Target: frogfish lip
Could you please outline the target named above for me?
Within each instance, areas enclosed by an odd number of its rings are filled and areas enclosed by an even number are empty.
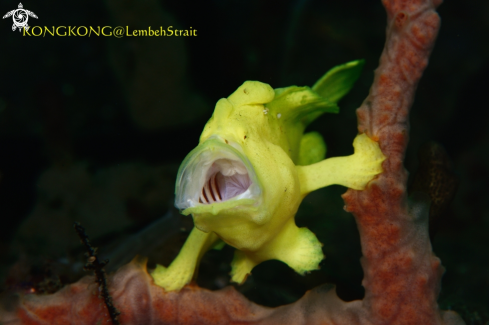
[[[178,209],[183,210],[183,214],[210,212],[216,214],[223,209],[233,208],[242,205],[256,205],[260,203],[262,190],[253,167],[240,146],[236,143],[227,144],[218,137],[211,137],[191,151],[184,160],[178,171],[175,192],[175,205]]]

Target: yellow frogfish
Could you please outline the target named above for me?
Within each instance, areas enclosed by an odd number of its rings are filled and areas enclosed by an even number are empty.
[[[318,268],[323,258],[322,245],[309,229],[296,227],[294,218],[302,199],[310,192],[329,185],[337,184],[358,190],[364,189],[368,182],[382,171],[381,163],[385,159],[377,143],[364,134],[359,135],[353,140],[354,155],[324,159],[326,146],[320,134],[316,132],[304,133],[306,126],[325,112],[338,113],[337,103],[351,88],[361,72],[363,60],[338,65],[326,73],[312,88],[295,86],[273,89],[270,85],[256,81],[247,81],[228,97],[218,100],[212,116],[205,126],[200,138],[199,145],[188,154],[179,168],[175,191],[175,205],[185,215],[192,215],[195,225],[177,257],[167,268],[158,264],[152,275],[155,283],[168,291],[179,290],[193,279],[203,254],[210,249],[224,243],[236,248],[231,271],[231,281],[243,283],[255,266],[264,261],[273,259],[282,261],[301,275]]]

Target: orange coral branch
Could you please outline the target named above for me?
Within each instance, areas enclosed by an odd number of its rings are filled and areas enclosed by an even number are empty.
[[[369,318],[374,324],[435,324],[450,323],[449,319],[458,324],[463,322],[452,314],[439,312],[436,300],[439,292],[441,276],[444,270],[439,260],[432,252],[427,229],[427,217],[428,209],[421,203],[408,202],[406,191],[407,173],[403,166],[404,155],[408,139],[408,114],[414,98],[415,89],[425,67],[440,25],[440,20],[435,10],[442,0],[383,0],[388,16],[387,39],[369,96],[357,111],[359,132],[365,132],[371,137],[378,140],[381,150],[387,158],[383,164],[384,172],[363,191],[349,190],[343,197],[346,204],[345,209],[354,214],[360,232],[363,256],[362,263],[365,274],[363,282],[366,292],[363,303]]]

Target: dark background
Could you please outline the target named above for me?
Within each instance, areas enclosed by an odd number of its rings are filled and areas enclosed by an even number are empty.
[[[353,0],[337,1],[302,0],[200,1],[69,1],[23,1],[24,8],[34,12],[39,18],[29,18],[29,26],[129,26],[129,30],[172,25],[178,28],[197,30],[197,37],[25,37],[11,30],[12,18],[0,21],[0,219],[0,290],[35,287],[46,278],[55,279],[58,286],[75,280],[81,275],[82,251],[71,225],[75,220],[81,221],[96,244],[109,250],[171,210],[174,180],[179,163],[198,142],[199,135],[217,100],[230,94],[246,80],[260,80],[275,88],[293,85],[311,85],[332,66],[356,59],[366,58],[365,70],[351,93],[340,102],[340,114],[322,116],[309,128],[322,133],[328,146],[328,156],[350,155],[356,131],[355,110],[367,95],[385,38],[385,13],[380,1]],[[412,175],[418,167],[417,150],[427,141],[437,141],[445,148],[460,183],[454,200],[437,226],[433,247],[447,269],[443,279],[440,303],[443,308],[460,311],[469,324],[486,324],[489,301],[489,208],[488,202],[489,166],[489,111],[486,103],[489,68],[489,2],[481,0],[469,1],[447,1],[439,7],[442,27],[428,67],[419,85],[411,116],[411,136],[405,166]],[[348,300],[362,298],[359,239],[353,218],[343,211],[340,195],[346,189],[335,185],[306,197],[297,217],[298,225],[310,227],[324,244],[325,259],[321,270],[301,278],[279,262],[270,261],[258,266],[240,291],[256,302],[272,306],[295,301],[308,289],[325,282],[337,283],[339,297]],[[208,253],[202,264],[198,284],[215,289],[227,284],[232,248]],[[175,235],[170,231],[160,245],[162,257],[153,249],[151,263],[168,263],[177,252],[189,230],[188,220],[181,220],[182,231]],[[4,0],[0,6],[2,15],[19,6],[17,1]]]

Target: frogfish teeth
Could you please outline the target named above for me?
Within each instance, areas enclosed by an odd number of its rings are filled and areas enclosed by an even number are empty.
[[[292,86],[285,88],[274,89],[267,84],[256,81],[247,81],[230,96],[219,100],[212,116],[205,126],[197,147],[188,154],[181,165],[177,175],[175,205],[186,215],[192,214],[195,226],[179,254],[168,268],[158,265],[152,274],[156,284],[168,291],[179,290],[192,280],[201,258],[207,250],[223,242],[237,249],[232,264],[231,281],[242,283],[256,264],[272,259],[283,261],[300,274],[316,269],[323,258],[322,245],[309,229],[296,227],[294,217],[303,198],[312,191],[325,186],[337,184],[360,190],[382,170],[381,163],[385,159],[377,143],[364,134],[358,135],[354,141],[354,155],[324,159],[326,147],[320,134],[315,132],[303,134],[307,125],[325,112],[338,113],[337,103],[351,88],[361,72],[363,61],[354,61],[330,69],[312,88]]]

